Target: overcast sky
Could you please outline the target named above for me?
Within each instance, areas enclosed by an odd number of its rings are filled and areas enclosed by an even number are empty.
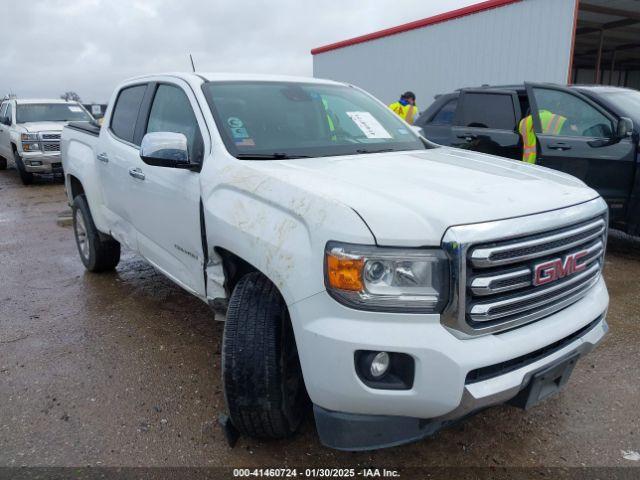
[[[106,102],[116,84],[126,78],[147,73],[190,70],[188,52],[193,54],[198,71],[251,72],[312,76],[311,48],[320,46],[472,4],[477,0],[284,0],[259,1],[221,0],[1,0],[3,40],[0,55],[0,98],[11,91],[22,97],[57,97],[66,90],[76,91],[84,101]]]

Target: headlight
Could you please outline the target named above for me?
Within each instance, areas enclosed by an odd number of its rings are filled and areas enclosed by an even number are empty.
[[[38,133],[22,133],[21,136],[22,143],[22,147],[23,151],[27,152],[40,151],[40,146],[38,137]]]
[[[325,282],[329,293],[339,302],[356,309],[379,311],[418,313],[440,313],[449,301],[449,260],[441,249],[404,249],[354,245],[329,242],[325,252]]]
[[[40,144],[36,142],[22,142],[22,147],[23,151],[27,152],[40,151]]]

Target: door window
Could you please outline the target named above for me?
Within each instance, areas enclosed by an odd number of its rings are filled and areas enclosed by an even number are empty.
[[[545,111],[560,116],[555,122],[558,127],[555,131],[557,136],[586,137],[596,137],[609,138],[613,136],[614,127],[611,120],[592,105],[576,96],[566,92],[552,89],[534,88],[533,92],[542,124],[544,120]],[[554,133],[547,130],[545,134],[554,136]]]
[[[458,100],[459,99],[455,98],[445,103],[445,104],[434,116],[429,123],[429,125],[440,126],[447,126],[452,125],[455,115],[457,107]]]
[[[482,128],[515,131],[516,127],[516,117],[513,100],[511,95],[503,94],[466,92],[463,96],[463,114],[462,125],[466,127],[475,128]]]
[[[10,125],[12,122],[12,107],[11,103],[7,102],[6,107],[5,113],[2,115],[5,116],[8,118]]]
[[[115,104],[110,126],[113,133],[119,138],[128,142],[134,143],[134,132],[138,115],[146,89],[146,85],[136,85],[136,86],[125,88],[119,94]]]
[[[197,121],[189,100],[185,93],[180,88],[171,85],[161,84],[158,88],[154,98],[147,126],[147,133],[152,132],[168,132],[181,133],[185,135],[187,139],[190,158],[195,163],[200,163],[203,155],[203,141]]]
[[[6,108],[8,104],[7,102],[0,104],[0,117],[4,117],[5,116]]]

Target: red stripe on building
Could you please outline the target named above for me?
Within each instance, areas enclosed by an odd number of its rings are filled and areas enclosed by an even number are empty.
[[[311,50],[311,54],[314,55],[377,39],[420,28],[455,19],[469,15],[486,11],[522,1],[523,0],[488,0],[483,2],[456,10],[386,29],[316,48]]]

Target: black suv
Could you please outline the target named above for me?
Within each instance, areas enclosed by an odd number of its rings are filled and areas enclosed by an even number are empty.
[[[634,235],[640,235],[640,153],[638,147],[640,120],[640,91],[606,86],[561,86],[549,84],[527,84],[523,85],[464,89],[437,97],[435,101],[414,123],[423,129],[426,137],[435,143],[497,155],[517,160],[522,159],[522,140],[518,131],[519,121],[532,112],[537,139],[537,164],[574,175],[599,192],[609,205],[611,225]],[[565,117],[566,121],[557,135],[541,134],[539,116],[534,114],[540,110],[547,110]]]

